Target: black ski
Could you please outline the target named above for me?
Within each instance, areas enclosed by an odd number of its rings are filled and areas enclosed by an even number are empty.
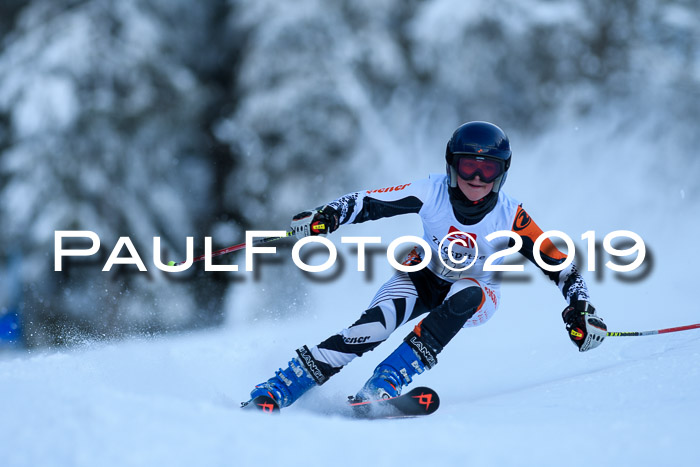
[[[258,396],[246,402],[241,402],[241,408],[244,408],[248,410],[256,410],[268,414],[280,414],[280,408],[272,397],[267,396],[263,395],[264,396]]]
[[[429,415],[433,413],[438,409],[440,401],[437,393],[432,389],[425,387],[416,387],[408,392],[399,396],[394,398],[370,401],[366,401],[356,400],[353,396],[349,396],[348,402],[353,410],[353,416],[357,418],[366,419],[401,418],[413,417]]]

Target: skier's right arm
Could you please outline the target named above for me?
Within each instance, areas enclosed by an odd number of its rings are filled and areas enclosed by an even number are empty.
[[[423,206],[432,194],[434,181],[430,179],[425,179],[417,181],[385,188],[368,190],[350,193],[335,200],[322,207],[305,211],[294,216],[291,227],[298,239],[306,236],[331,233],[341,225],[348,223],[352,224],[410,213],[419,213]]]
[[[301,212],[293,217],[291,224],[291,228],[295,236],[299,239],[312,235],[321,235],[331,233],[337,229],[339,225],[339,215],[338,211],[329,205],[325,205],[317,208]]]

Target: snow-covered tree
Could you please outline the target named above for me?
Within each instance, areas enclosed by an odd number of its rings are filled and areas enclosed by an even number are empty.
[[[159,235],[170,254],[184,255],[185,236],[203,234],[201,222],[209,222],[208,202],[214,173],[207,128],[201,128],[214,95],[199,79],[197,72],[207,73],[207,64],[194,46],[202,46],[201,31],[210,29],[211,11],[184,2],[94,1],[34,2],[23,11],[15,29],[5,40],[5,49],[0,60],[0,105],[7,119],[7,146],[0,161],[4,183],[0,188],[3,244],[23,253],[27,324],[36,324],[35,337],[43,332],[40,323],[48,320],[98,334],[111,334],[132,325],[134,330],[179,327],[204,319],[198,315],[206,305],[197,303],[193,288],[162,280],[149,281],[140,274],[102,274],[100,264],[72,268],[68,275],[53,272],[54,230],[91,230],[97,232],[109,252],[119,236],[130,236],[151,268],[155,269],[150,260],[152,237]]]
[[[215,321],[222,311],[224,292],[235,293],[238,283],[218,274],[194,274],[187,281],[147,280],[143,275],[98,273],[102,263],[72,267],[67,275],[52,272],[53,231],[83,229],[97,231],[109,251],[119,236],[131,236],[150,267],[151,237],[160,235],[167,251],[183,257],[186,236],[194,235],[200,253],[203,235],[212,235],[221,246],[242,241],[244,230],[285,228],[292,214],[348,191],[381,184],[398,183],[395,167],[411,167],[418,174],[444,170],[441,154],[452,130],[465,120],[492,120],[523,141],[555,136],[561,121],[605,121],[608,129],[596,138],[607,141],[620,131],[648,138],[650,154],[662,152],[672,161],[687,163],[700,138],[694,128],[700,112],[700,10],[687,0],[640,2],[632,0],[512,0],[500,2],[445,0],[360,0],[275,2],[270,0],[217,0],[203,3],[183,0],[35,0],[0,4],[0,256],[4,261],[12,251],[21,253],[26,319],[40,332],[51,321],[50,336],[65,334],[66,326],[99,335],[131,330],[177,328]],[[298,280],[276,282],[277,293],[260,295],[271,306],[304,294]],[[700,169],[689,163],[689,175]]]

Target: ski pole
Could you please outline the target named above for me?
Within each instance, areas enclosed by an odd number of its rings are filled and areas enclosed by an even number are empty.
[[[242,243],[237,245],[236,245],[225,248],[212,252],[210,256],[213,258],[219,256],[246,248],[246,243]],[[252,246],[257,246],[265,243],[282,239],[293,235],[293,231],[287,231],[286,235],[277,237],[267,237],[256,240],[252,243]],[[185,263],[185,261],[178,262],[170,261],[167,266],[177,266],[181,265]],[[205,259],[206,255],[201,255],[192,259],[194,263]]]
[[[663,329],[647,331],[623,332],[607,332],[607,337],[630,336],[644,336],[651,335],[662,334],[681,331],[700,328],[700,323],[695,324],[677,327]]]

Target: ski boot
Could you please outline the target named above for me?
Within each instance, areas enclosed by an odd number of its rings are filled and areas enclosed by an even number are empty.
[[[317,384],[304,365],[297,358],[293,358],[286,369],[279,369],[272,378],[260,384],[256,385],[251,394],[251,399],[247,402],[242,403],[242,407],[249,407],[256,408],[267,413],[273,413],[278,412],[280,408],[286,407],[290,405],[294,402],[302,395]]]
[[[412,382],[412,377],[425,371],[426,366],[418,355],[414,350],[407,342],[403,342],[398,348],[376,367],[372,376],[354,398],[351,402],[356,402],[387,399],[399,396],[403,387]]]

